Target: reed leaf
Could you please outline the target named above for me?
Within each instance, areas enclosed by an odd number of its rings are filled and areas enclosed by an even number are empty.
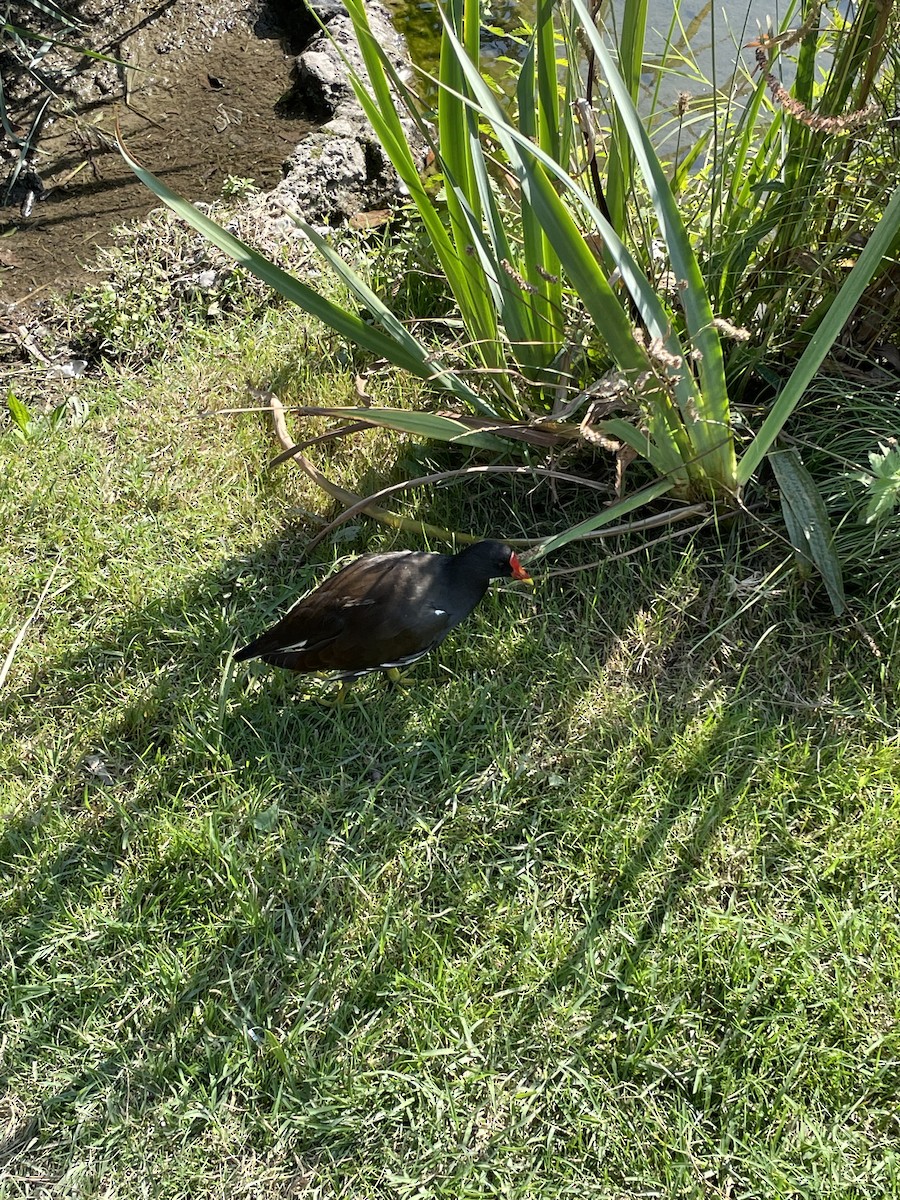
[[[629,496],[614,502],[597,514],[561,533],[545,539],[531,552],[524,556],[530,562],[538,560],[572,542],[633,511],[643,505],[661,497],[672,490],[672,481],[663,479],[656,481]]]
[[[795,449],[779,449],[769,453],[769,460],[778,483],[785,520],[795,551],[815,565],[822,577],[836,616],[841,615],[846,607],[841,566],[835,549],[833,532],[824,502],[819,491]]]
[[[882,217],[823,319],[816,330],[758,432],[740,460],[737,469],[737,482],[744,487],[770,449],[816,373],[829,350],[851,316],[866,287],[883,262],[900,230],[900,186],[893,193]]]
[[[479,411],[486,410],[480,398],[460,377],[437,361],[428,347],[418,341],[404,329],[402,339],[388,335],[369,324],[353,312],[327,299],[245,244],[168,187],[130,155],[117,134],[118,147],[123,158],[141,181],[179,216],[216,246],[287,299],[319,319],[330,328],[359,346],[456,396]]]
[[[462,421],[443,415],[414,410],[393,409],[347,406],[305,406],[304,413],[362,422],[418,437],[496,451],[509,451],[509,443],[499,436],[481,431],[474,431]]]
[[[621,235],[625,230],[627,200],[633,186],[633,172],[635,148],[633,136],[626,123],[623,111],[617,103],[613,117],[607,176],[607,200],[613,226]],[[621,23],[618,53],[619,72],[623,86],[634,104],[638,100],[643,63],[648,6],[647,0],[625,0]],[[597,28],[590,14],[575,9],[586,32]]]

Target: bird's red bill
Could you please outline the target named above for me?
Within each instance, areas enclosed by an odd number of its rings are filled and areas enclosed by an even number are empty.
[[[510,557],[510,565],[512,572],[512,577],[526,583],[533,583],[532,578],[523,567],[517,555],[513,552]]]

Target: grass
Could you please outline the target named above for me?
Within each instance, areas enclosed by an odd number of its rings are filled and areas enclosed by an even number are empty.
[[[873,648],[790,583],[740,614],[750,567],[714,546],[671,545],[523,589],[498,588],[401,693],[365,680],[339,714],[319,706],[320,684],[260,667],[228,667],[229,647],[258,631],[341,555],[403,544],[373,525],[300,561],[317,498],[289,472],[265,473],[272,446],[257,417],[198,418],[200,409],[242,403],[244,378],[287,369],[307,401],[350,397],[352,387],[337,350],[292,314],[273,310],[265,319],[193,329],[155,365],[112,368],[78,385],[87,418],[22,443],[2,435],[0,653],[18,632],[54,566],[58,573],[0,692],[2,1031],[0,1196],[102,1197],[605,1197],[898,1197],[900,781],[896,734],[897,647]],[[465,528],[510,528],[514,499],[496,492],[435,498]],[[355,485],[395,452],[386,435],[372,433],[332,451],[331,472]]]

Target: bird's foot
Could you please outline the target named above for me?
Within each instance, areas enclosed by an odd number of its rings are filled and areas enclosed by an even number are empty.
[[[346,699],[352,687],[352,683],[341,680],[338,684],[336,691],[328,698],[320,698],[318,702],[322,708],[338,710],[343,709]]]
[[[392,667],[385,670],[385,675],[392,685],[403,690],[407,690],[411,687],[413,682],[412,677],[403,675],[398,668]]]

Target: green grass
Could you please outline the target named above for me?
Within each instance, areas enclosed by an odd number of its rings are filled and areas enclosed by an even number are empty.
[[[155,1197],[670,1197],[900,1197],[898,1098],[900,1094],[900,807],[894,646],[873,649],[793,584],[737,616],[750,567],[710,546],[668,546],[524,589],[498,588],[400,693],[363,680],[340,713],[318,704],[327,687],[259,666],[228,668],[229,647],[257,632],[342,554],[409,543],[371,525],[301,561],[317,497],[288,470],[264,471],[273,446],[259,417],[198,418],[204,406],[242,403],[243,381],[289,365],[304,400],[347,399],[353,391],[334,348],[304,334],[296,314],[272,312],[251,337],[243,324],[195,332],[152,368],[122,370],[80,387],[88,418],[24,444],[2,435],[0,656],[24,623],[54,565],[58,573],[0,692],[0,980],[0,1196]],[[440,494],[431,512],[465,527],[514,531],[510,493]],[[376,432],[333,450],[329,469],[352,485],[381,476],[392,442]]]

